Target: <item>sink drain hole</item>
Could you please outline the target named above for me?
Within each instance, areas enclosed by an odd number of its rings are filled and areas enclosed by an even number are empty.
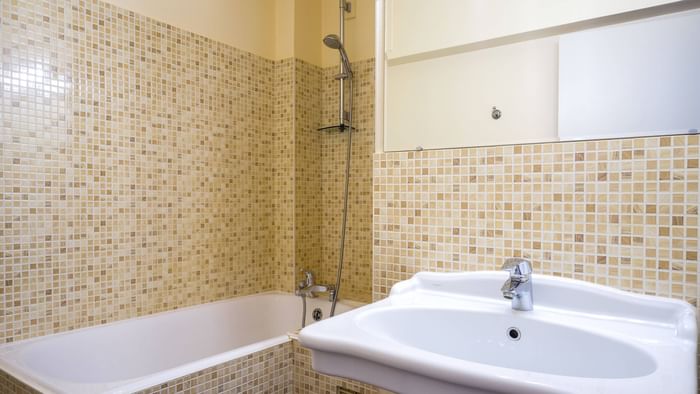
[[[516,341],[520,340],[521,336],[521,334],[520,330],[514,327],[511,327],[507,329],[507,334],[508,338],[514,341]]]
[[[315,308],[312,313],[312,317],[314,321],[320,321],[323,317],[323,312],[321,308]]]

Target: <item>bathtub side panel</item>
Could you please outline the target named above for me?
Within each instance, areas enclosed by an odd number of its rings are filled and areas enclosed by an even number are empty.
[[[23,383],[4,371],[0,369],[0,394],[40,394],[40,392],[34,389]]]
[[[249,355],[219,364],[209,368],[140,391],[136,394],[210,393],[235,392],[268,393],[278,394],[291,393],[293,389],[293,354],[291,342],[286,342]]]

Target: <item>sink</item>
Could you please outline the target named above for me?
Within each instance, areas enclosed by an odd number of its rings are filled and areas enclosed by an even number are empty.
[[[512,318],[503,314],[479,312],[467,314],[458,309],[417,308],[374,309],[358,316],[358,326],[364,330],[377,333],[379,338],[452,358],[508,368],[559,375],[595,378],[628,378],[647,375],[657,369],[654,359],[646,352],[638,348],[612,338],[565,326],[521,317]],[[435,339],[425,334],[433,331],[434,326],[440,327]]]
[[[585,282],[541,275],[533,275],[534,310],[530,311],[514,311],[509,300],[502,299],[500,288],[509,275],[503,272],[473,272],[469,273],[419,273],[409,280],[396,284],[386,299],[305,328],[300,334],[300,343],[311,350],[314,369],[322,373],[355,379],[400,393],[653,393],[663,392],[696,394],[697,389],[697,322],[694,308],[683,301],[635,294]]]

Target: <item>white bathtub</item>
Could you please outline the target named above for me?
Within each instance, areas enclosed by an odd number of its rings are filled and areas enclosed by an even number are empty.
[[[301,298],[288,294],[266,293],[210,303],[104,325],[36,338],[0,346],[0,368],[33,388],[46,393],[127,393],[146,388],[289,341],[288,333],[301,328]],[[313,323],[311,316],[313,310],[320,307],[327,317],[331,307],[325,298],[307,299],[307,324]],[[341,313],[352,308],[349,304],[339,303],[335,312]]]

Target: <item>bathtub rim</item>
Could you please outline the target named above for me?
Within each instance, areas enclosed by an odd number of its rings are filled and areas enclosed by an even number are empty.
[[[182,377],[255,353],[262,350],[288,342],[294,339],[293,333],[300,331],[298,329],[290,332],[220,353],[148,375],[126,380],[107,382],[108,383],[120,384],[119,387],[102,392],[104,394],[125,394],[155,386]],[[3,354],[11,352],[14,348],[43,340],[82,332],[88,330],[104,327],[115,326],[138,320],[156,318],[161,316],[211,305],[221,304],[233,301],[268,295],[297,296],[293,293],[278,291],[267,291],[247,295],[234,297],[172,309],[145,315],[122,319],[107,323],[95,325],[24,339],[19,341],[0,344],[0,369],[15,379],[40,392],[48,394],[61,393],[45,386],[46,382],[38,380],[1,358]],[[347,300],[339,300],[339,303],[355,308],[367,304],[362,302]]]

